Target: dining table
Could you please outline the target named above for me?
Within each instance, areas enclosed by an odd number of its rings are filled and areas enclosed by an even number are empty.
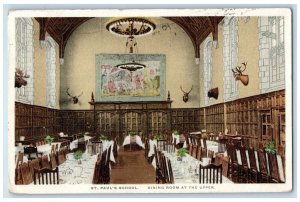
[[[199,184],[199,171],[200,165],[205,166],[209,164],[209,161],[201,161],[193,157],[188,154],[179,161],[177,158],[176,151],[174,152],[169,152],[163,151],[164,156],[170,160],[174,178],[174,183],[177,184]],[[233,182],[228,178],[226,176],[222,175],[222,184],[233,184]],[[156,168],[156,162],[154,158],[151,165],[155,168]],[[207,160],[209,159],[204,159]]]
[[[142,138],[138,135],[133,136],[127,135],[124,139],[122,146],[129,145],[131,143],[131,139],[135,139],[136,144],[143,148],[145,148],[145,146],[141,139]]]
[[[70,144],[70,150],[72,150],[78,148],[78,144],[79,140],[86,141],[88,141],[94,137],[88,136],[85,135],[85,136],[79,139],[73,140]]]

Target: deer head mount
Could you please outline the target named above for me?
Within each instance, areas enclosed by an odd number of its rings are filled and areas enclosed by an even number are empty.
[[[28,75],[21,70],[22,69],[16,69],[15,76],[15,87],[20,88],[22,86],[26,86],[27,84],[27,80],[26,82],[25,78],[29,78],[29,75]]]
[[[182,88],[182,86],[180,86],[181,90],[184,94],[183,96],[183,100],[185,103],[188,102],[189,97],[189,93],[192,91],[193,87],[193,85],[190,90],[191,91],[185,92]]]
[[[247,86],[249,81],[249,77],[248,75],[244,75],[243,73],[246,69],[247,65],[248,64],[244,62],[242,63],[243,67],[242,66],[238,66],[234,68],[236,69],[232,69],[232,71],[236,80],[240,80],[245,86]]]
[[[208,97],[211,98],[211,97],[217,99],[218,99],[218,95],[219,93],[218,88],[214,88],[208,91]]]
[[[79,101],[79,99],[78,99],[83,93],[83,91],[80,95],[76,96],[72,96],[69,92],[69,87],[66,92],[69,97],[71,97],[71,99],[73,102],[73,104],[77,104]]]

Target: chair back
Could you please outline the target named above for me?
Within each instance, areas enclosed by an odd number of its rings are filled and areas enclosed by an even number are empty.
[[[197,152],[197,158],[200,162],[202,158],[202,148],[199,144]]]
[[[255,152],[253,148],[251,146],[248,150],[248,154],[250,166],[251,170],[253,170],[257,171],[257,165],[256,161]]]
[[[208,150],[208,152],[207,157],[211,159],[212,160],[214,156],[214,151]]]
[[[213,164],[208,164],[210,165],[204,166],[200,165],[199,174],[199,183],[202,184],[222,184],[222,164],[217,165]]]
[[[259,149],[257,152],[258,157],[259,169],[260,173],[267,175],[268,175],[268,170],[267,163],[266,154],[264,150],[265,149]]]
[[[28,162],[28,164],[30,168],[32,175],[33,177],[34,175],[34,169],[40,169],[40,159],[38,158],[36,159],[34,159]]]
[[[38,152],[37,147],[34,147],[30,146],[28,147],[24,147],[24,154],[27,154],[28,156],[28,160],[30,160],[34,159],[38,157]]]
[[[57,164],[56,157],[55,153],[51,153],[50,156],[50,161],[52,170],[53,169],[57,167]]]
[[[50,169],[51,168],[48,158],[48,156],[43,156],[42,159],[41,163],[42,167],[43,170],[45,168]]]
[[[192,148],[192,157],[197,158],[197,150],[198,146],[197,145],[193,145]]]
[[[33,177],[29,166],[28,163],[22,163],[20,166],[20,168],[22,179],[23,184],[26,185],[30,184],[33,180]]]
[[[59,184],[59,171],[57,166],[54,170],[49,169],[47,168],[39,169],[35,169],[34,172],[34,182],[35,186],[37,184]]]
[[[174,178],[173,174],[172,167],[170,159],[167,159],[168,168],[169,174],[169,183],[174,184]]]
[[[241,158],[241,162],[243,166],[249,168],[247,158],[246,152],[246,148],[243,146],[242,145],[239,149]]]
[[[274,153],[268,153],[268,161],[270,173],[271,179],[274,182],[281,182],[279,174],[279,171],[277,159],[277,155],[276,153],[272,154]]]
[[[202,146],[201,157],[201,161],[203,158],[207,158],[207,149],[203,147]]]
[[[17,156],[16,164],[16,168],[19,164],[22,164],[23,163],[24,153],[19,152]]]
[[[165,140],[157,140],[157,150],[160,151],[165,151],[166,149],[167,140],[163,139]]]

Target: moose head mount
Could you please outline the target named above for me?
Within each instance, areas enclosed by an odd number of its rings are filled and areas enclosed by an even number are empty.
[[[26,82],[25,78],[29,78],[29,75],[28,75],[22,71],[23,70],[17,68],[15,74],[15,87],[19,88],[23,86],[26,86],[27,84],[27,80]]]
[[[69,97],[71,97],[71,99],[73,102],[73,104],[77,104],[79,101],[79,99],[78,99],[83,93],[83,91],[80,95],[76,96],[72,96],[69,92],[69,87],[66,92]]]
[[[248,75],[244,75],[243,72],[246,70],[247,64],[248,63],[244,62],[242,63],[243,67],[242,66],[238,66],[234,68],[236,69],[232,69],[232,71],[236,80],[240,80],[245,86],[247,86],[249,81],[249,77]]]
[[[182,86],[180,86],[181,90],[184,94],[183,96],[183,100],[185,103],[188,102],[189,97],[189,93],[192,91],[193,87],[193,85],[190,90],[191,91],[185,92],[182,88]]]
[[[217,99],[218,99],[218,96],[219,92],[218,88],[219,87],[215,88],[209,90],[207,95],[208,95],[209,98],[212,98],[210,97]]]

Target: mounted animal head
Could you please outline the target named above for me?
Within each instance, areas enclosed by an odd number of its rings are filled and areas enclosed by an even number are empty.
[[[212,88],[214,89],[210,89],[208,92],[208,96],[209,98],[214,97],[212,98],[218,99],[218,95],[219,93],[218,88]]]
[[[27,84],[27,80],[26,82],[25,78],[29,78],[29,75],[28,75],[22,71],[23,70],[17,68],[15,74],[15,87],[20,88],[22,86],[26,86]]]
[[[182,88],[182,86],[180,86],[181,90],[184,94],[183,96],[183,100],[185,103],[188,102],[189,97],[189,93],[192,91],[193,87],[193,85],[190,90],[191,91],[185,92]]]
[[[71,97],[71,99],[73,102],[73,104],[77,104],[79,101],[79,99],[78,99],[83,93],[83,91],[80,95],[76,96],[72,96],[69,92],[68,89],[69,91],[69,87],[66,92],[69,97]]]
[[[249,80],[249,76],[248,75],[244,75],[243,73],[246,69],[247,63],[244,62],[242,63],[243,67],[242,66],[238,66],[234,68],[236,69],[232,69],[232,71],[236,80],[240,80],[245,86],[248,85]]]

